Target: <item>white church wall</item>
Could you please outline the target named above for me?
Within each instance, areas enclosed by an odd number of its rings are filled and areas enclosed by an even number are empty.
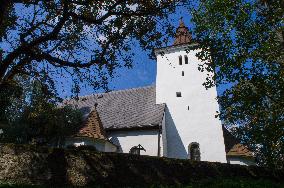
[[[113,131],[109,133],[108,134],[110,141],[119,147],[119,148],[118,152],[123,153],[129,153],[130,149],[135,146],[141,145],[145,148],[146,152],[142,151],[141,150],[141,155],[144,155],[157,156],[158,152],[158,130],[133,130],[129,131]],[[161,141],[161,145],[162,147],[162,143]]]
[[[77,137],[73,138],[67,138],[65,142],[65,147],[69,146],[73,146],[72,145],[77,147],[81,145],[94,146],[98,151],[107,152],[116,152],[116,146],[106,141],[107,140],[94,139],[82,137]]]
[[[254,165],[256,165],[256,162],[255,164],[254,160],[246,158],[236,157],[227,157],[227,160],[229,164],[236,164],[249,166]]]
[[[219,111],[219,106],[216,100],[217,92],[215,87],[206,90],[202,84],[206,80],[207,73],[198,71],[198,65],[200,62],[195,55],[197,51],[192,51],[187,54],[183,45],[178,47],[163,49],[156,51],[157,57],[156,97],[156,104],[165,103],[167,106],[165,124],[166,131],[167,157],[178,158],[188,158],[188,145],[193,142],[199,143],[202,161],[211,161],[226,162],[226,158],[224,142],[221,124],[220,120],[215,118],[216,111]],[[185,65],[184,56],[188,56],[189,63]],[[182,65],[179,65],[179,56],[182,56]],[[176,97],[176,92],[181,92],[181,97]],[[162,51],[166,54],[163,56],[158,53]],[[181,74],[183,70],[184,75]]]

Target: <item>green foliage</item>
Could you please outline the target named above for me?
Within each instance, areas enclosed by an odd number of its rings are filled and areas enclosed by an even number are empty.
[[[91,145],[81,145],[77,147],[74,149],[81,150],[86,150],[93,151],[97,151],[96,147]]]
[[[11,118],[10,112],[11,112],[14,106],[13,103],[14,105],[13,101],[16,102],[15,98],[20,98],[22,94],[22,89],[16,85],[14,84],[9,84],[5,83],[0,85],[0,122],[0,126],[5,124],[9,123],[9,119]]]
[[[80,111],[69,106],[57,107],[59,100],[54,93],[48,89],[47,85],[46,85],[39,81],[33,81],[32,86],[30,91],[26,91],[21,94],[23,94],[22,98],[25,98],[25,102],[20,104],[16,103],[14,98],[7,99],[9,102],[7,109],[14,105],[19,105],[18,108],[22,108],[18,114],[18,118],[9,119],[6,124],[1,127],[3,132],[0,138],[2,142],[26,143],[37,142],[35,143],[47,144],[53,142],[60,146],[64,140],[65,136],[69,136],[72,134],[81,126],[82,120],[82,115]]]
[[[215,75],[207,79],[204,84],[207,88],[216,85],[228,85],[228,88],[218,98],[221,105],[221,110],[220,117],[228,127],[233,129],[237,137],[244,143],[254,150],[259,164],[274,167],[283,167],[284,139],[284,34],[283,20],[284,10],[283,1],[278,0],[268,1],[260,1],[256,0],[250,1],[238,0],[234,1],[226,0],[202,0],[193,2],[191,7],[192,19],[195,25],[194,31],[200,47],[202,48],[202,52],[198,53],[199,58],[206,61],[200,66],[200,70],[215,71]]]
[[[82,121],[82,115],[79,110],[75,110],[69,106],[61,107],[63,108],[58,108],[53,104],[48,104],[50,103],[44,104],[40,103],[36,108],[28,107],[25,110],[23,115],[19,121],[25,125],[26,134],[28,141],[32,141],[34,139],[42,139],[43,137],[45,143],[48,143],[52,141],[56,141],[60,146],[64,140],[65,136],[69,136],[75,133],[81,125]],[[40,106],[40,109],[37,108]]]

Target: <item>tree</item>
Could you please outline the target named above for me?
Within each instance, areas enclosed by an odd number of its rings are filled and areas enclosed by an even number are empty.
[[[0,83],[9,82],[17,76],[27,75],[31,77],[40,77],[47,76],[53,80],[68,73],[72,76],[74,85],[73,92],[79,92],[78,83],[83,81],[96,88],[102,88],[107,89],[108,78],[112,77],[116,68],[122,66],[131,67],[133,54],[131,51],[131,44],[138,44],[145,50],[152,50],[154,46],[160,46],[163,41],[167,41],[167,35],[162,34],[161,27],[168,35],[173,30],[168,19],[169,14],[174,12],[176,6],[181,4],[183,0],[164,0],[160,1],[154,0],[103,0],[99,1],[89,0],[7,0],[0,4],[0,34],[2,46],[7,46],[2,49],[0,61]]]
[[[40,81],[33,81],[30,89],[23,92],[23,98],[25,98],[24,104],[21,104],[17,107],[22,109],[17,114],[17,118],[9,119],[5,126],[0,126],[2,133],[0,140],[3,142],[24,143],[29,143],[34,142],[41,144],[52,144],[57,146],[61,146],[64,142],[65,137],[73,135],[81,127],[82,123],[82,115],[80,111],[69,106],[58,107],[59,97],[58,99],[52,90],[48,90],[48,87]]]
[[[211,0],[207,1],[201,0],[192,2],[190,10],[192,13],[192,20],[195,25],[194,31],[196,40],[197,40],[202,51],[197,56],[205,62],[200,67],[201,71],[205,69],[216,73],[203,84],[207,87],[225,85],[230,85],[218,98],[221,105],[221,111],[220,116],[224,123],[233,130],[239,139],[255,151],[257,158],[259,164],[272,167],[283,168],[284,138],[284,50],[284,42],[283,38],[284,34],[283,21],[284,6],[283,1],[277,0],[268,1],[262,0],[245,1],[241,0],[232,1],[228,0]]]
[[[11,109],[13,105],[13,99],[17,98],[18,97],[22,94],[21,89],[15,85],[9,84],[3,84],[0,91],[0,124],[8,123],[10,118],[9,112],[10,112],[9,108]]]
[[[169,35],[164,34],[172,34],[173,28],[168,20],[169,14],[173,12],[177,6],[182,4],[183,0],[164,0],[160,1],[154,0],[103,0],[99,1],[89,0],[6,0],[0,3],[0,94],[6,98],[1,98],[1,115],[6,133],[10,131],[16,140],[27,142],[41,134],[48,140],[58,135],[57,140],[61,139],[59,135],[68,127],[66,114],[74,112],[69,108],[56,108],[53,95],[49,96],[50,91],[56,94],[54,83],[67,74],[71,75],[73,82],[72,93],[80,93],[79,83],[84,82],[90,85],[95,89],[102,88],[107,90],[108,78],[113,76],[115,69],[122,66],[131,67],[133,54],[130,49],[132,45],[138,45],[149,52],[155,47],[161,46],[162,42],[166,42]],[[39,81],[43,87],[30,87],[35,80]],[[49,129],[56,126],[57,132]],[[19,88],[16,94],[14,88]],[[20,110],[13,111],[14,107]],[[25,136],[20,139],[23,132]],[[52,122],[57,118],[56,122]]]

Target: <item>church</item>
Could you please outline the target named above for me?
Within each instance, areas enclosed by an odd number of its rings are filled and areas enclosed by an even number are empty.
[[[177,29],[175,39],[173,45],[155,50],[157,61],[157,66],[156,85],[150,86],[116,91],[79,97],[79,100],[66,100],[65,104],[71,105],[81,110],[84,115],[84,123],[76,135],[66,139],[65,146],[76,145],[90,145],[95,146],[97,150],[104,152],[116,152],[163,157],[215,162],[246,165],[254,165],[254,158],[252,152],[248,150],[245,146],[239,143],[224,127],[219,119],[214,117],[219,110],[219,106],[216,99],[217,95],[216,86],[206,90],[203,85],[208,73],[199,71],[197,66],[202,62],[195,55],[199,50],[186,51],[189,45],[199,45],[192,41],[191,33],[181,20]]]

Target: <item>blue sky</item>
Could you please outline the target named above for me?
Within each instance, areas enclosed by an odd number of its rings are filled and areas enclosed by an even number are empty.
[[[110,84],[110,87],[116,90],[119,89],[124,89],[144,86],[151,85],[155,84],[156,74],[156,60],[153,60],[149,58],[146,52],[142,50],[138,47],[136,47],[135,50],[137,52],[136,55],[133,68],[131,69],[122,68],[117,71],[117,77],[112,80]],[[172,24],[177,27],[178,27],[180,18],[183,17],[183,20],[188,28],[192,27],[192,24],[190,22],[190,16],[188,12],[185,8],[179,8],[176,12],[175,14],[171,15],[171,19],[173,22]],[[173,38],[171,43],[173,43]]]
[[[109,88],[112,90],[117,90],[133,88],[137,87],[141,87],[155,84],[156,74],[156,60],[153,60],[148,57],[147,53],[138,47],[133,45],[133,49],[136,53],[133,64],[133,68],[129,69],[124,67],[117,69],[115,76],[109,83]],[[183,17],[183,21],[184,21],[187,27],[191,28],[192,26],[190,19],[190,15],[188,11],[184,8],[179,8],[175,14],[171,15],[172,24],[178,27],[180,18]],[[90,87],[82,88],[79,95],[87,95],[102,91],[95,91]],[[62,91],[60,88],[58,91],[60,96],[64,98],[69,96],[72,94],[67,90]],[[173,43],[173,38],[172,41]]]
[[[117,69],[113,79],[110,80],[109,85],[110,90],[117,90],[133,88],[137,87],[141,87],[155,84],[156,74],[156,60],[150,59],[147,53],[137,46],[133,46],[132,49],[136,53],[133,64],[133,68],[129,69],[124,67]],[[71,90],[72,84],[72,80],[66,76],[65,78],[61,77],[55,79],[58,81],[57,87],[57,91],[60,97],[65,98],[69,98],[72,94]],[[179,7],[175,13],[175,14],[170,15],[170,20],[172,20],[172,25],[178,27],[180,18],[183,17],[183,21],[184,21],[187,27],[192,28],[193,26],[190,20],[191,18],[188,10],[183,7]],[[80,95],[88,95],[99,92],[102,92],[102,90],[98,91],[94,90],[91,86],[81,87]],[[218,92],[220,93],[226,88],[222,86],[218,88]],[[4,49],[10,48],[4,44],[1,44],[0,47]],[[83,82],[81,85],[82,86],[86,85]]]
[[[111,90],[119,90],[140,87],[147,86],[155,84],[156,74],[156,60],[153,60],[148,57],[147,53],[138,47],[133,46],[133,48],[136,53],[133,64],[133,68],[129,69],[125,68],[125,67],[117,69],[116,72],[115,77],[110,81],[109,86]],[[175,14],[171,15],[172,24],[178,28],[180,18],[182,17],[185,24],[189,29],[193,27],[192,23],[190,21],[191,17],[188,11],[184,8],[179,8]],[[80,96],[89,95],[93,93],[102,92],[100,91],[94,91],[91,87],[81,88]],[[228,86],[222,85],[217,88],[218,94],[221,94]],[[63,93],[59,91],[60,96],[64,98],[64,97],[68,97],[72,94],[68,92]],[[174,38],[171,42],[173,43]]]

